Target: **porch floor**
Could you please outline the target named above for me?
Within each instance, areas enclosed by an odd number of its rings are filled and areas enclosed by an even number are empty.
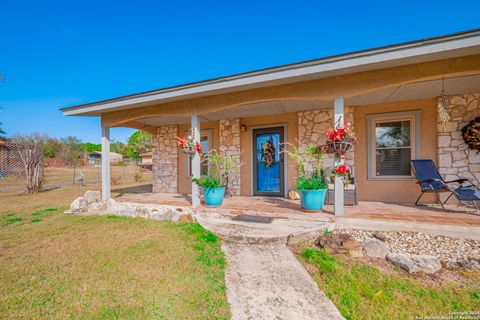
[[[345,219],[352,219],[394,221],[403,221],[415,223],[423,223],[480,227],[480,212],[454,204],[446,206],[448,212],[443,211],[439,205],[417,206],[410,204],[398,204],[368,201],[362,201],[356,206],[345,206]],[[220,208],[209,208],[202,205],[198,210],[224,213],[236,215],[241,214],[251,214],[266,215],[286,219],[295,219],[299,217],[303,220],[319,220],[335,221],[334,210],[333,206],[327,204],[322,212],[314,213],[302,212],[299,201],[273,197],[257,197],[237,196],[225,199]],[[120,194],[114,199],[118,201],[186,207],[191,205],[191,195],[152,193],[140,193],[138,194]]]

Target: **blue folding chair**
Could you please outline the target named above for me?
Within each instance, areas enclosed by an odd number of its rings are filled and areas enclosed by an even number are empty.
[[[453,196],[462,204],[468,207],[472,207],[479,211],[480,197],[480,189],[467,179],[458,179],[450,181],[445,181],[440,174],[436,166],[432,160],[411,160],[412,169],[417,179],[417,183],[420,185],[421,193],[414,204],[419,206],[418,202],[425,193],[435,193],[437,196],[438,202],[442,207],[445,210],[444,204]],[[443,203],[438,195],[438,194],[443,192],[448,192],[450,193]],[[454,183],[458,184],[455,188],[448,185]]]

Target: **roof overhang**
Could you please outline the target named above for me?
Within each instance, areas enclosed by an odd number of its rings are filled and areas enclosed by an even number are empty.
[[[438,37],[340,55],[272,68],[229,76],[151,91],[60,109],[65,116],[96,116],[109,112],[188,99],[278,85],[325,78],[372,70],[388,68],[418,63],[427,62],[473,55],[480,53],[480,29]]]

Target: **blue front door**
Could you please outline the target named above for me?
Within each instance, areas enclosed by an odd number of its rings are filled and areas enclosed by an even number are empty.
[[[254,195],[280,196],[284,196],[284,154],[282,153],[284,140],[284,127],[276,127],[274,128],[257,129],[253,130],[253,142],[254,150],[253,155]]]

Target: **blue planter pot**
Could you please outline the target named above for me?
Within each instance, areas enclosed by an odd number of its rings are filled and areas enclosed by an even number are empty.
[[[206,205],[210,207],[217,207],[221,205],[223,201],[225,192],[225,187],[220,187],[216,188],[204,188],[204,196]]]
[[[301,201],[302,209],[305,211],[318,211],[322,209],[324,204],[327,191],[327,189],[321,189],[317,190],[299,190]]]

